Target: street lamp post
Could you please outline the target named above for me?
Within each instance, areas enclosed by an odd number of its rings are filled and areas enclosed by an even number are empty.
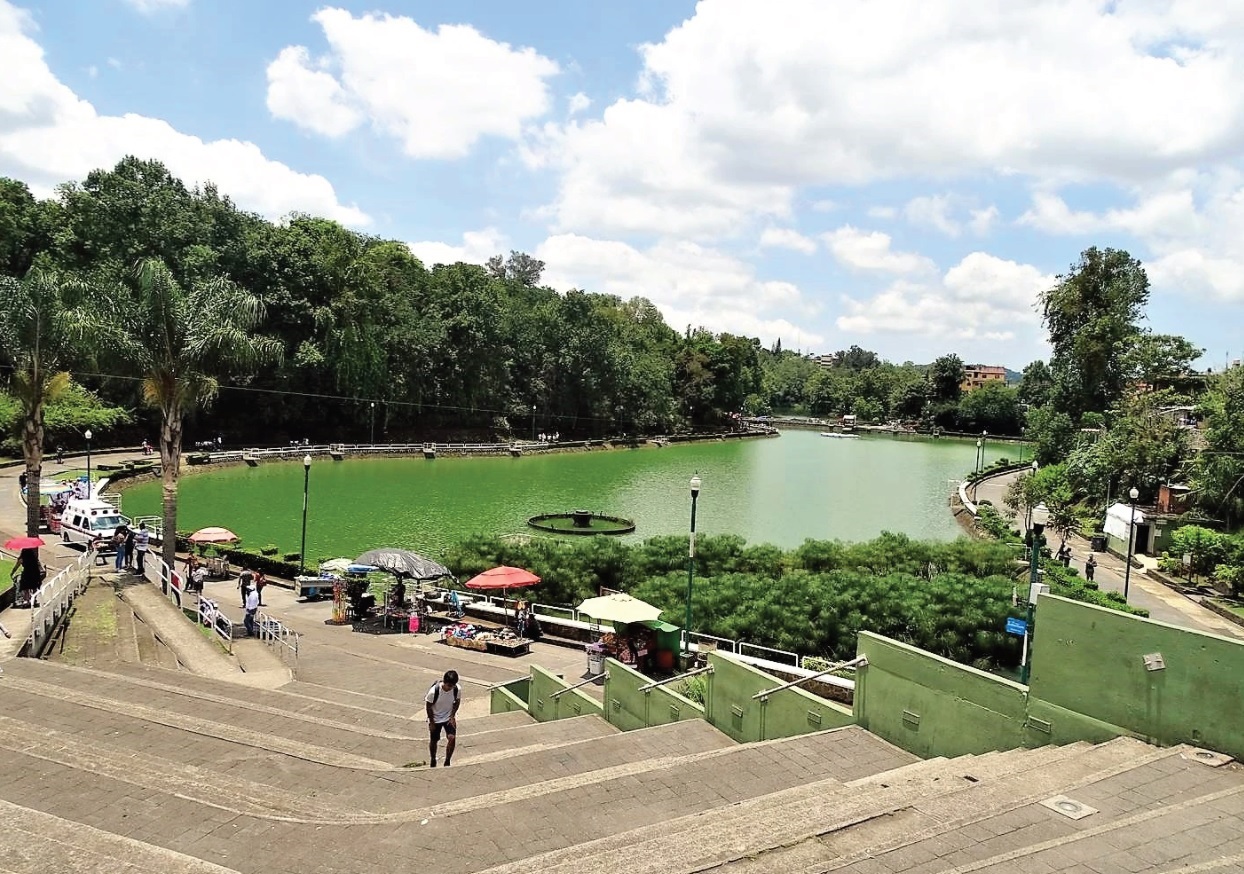
[[[1042,501],[1030,510],[1031,523],[1030,527],[1031,545],[1029,568],[1029,579],[1030,583],[1021,665],[1021,683],[1027,685],[1030,675],[1030,651],[1035,619],[1035,602],[1039,580],[1040,549],[1043,542],[1043,533],[1049,517],[1048,509]]]
[[[983,455],[983,441],[979,438],[976,442],[976,464],[975,471],[978,475],[982,469]]]
[[[536,423],[537,407],[533,402],[532,409],[531,423],[532,433],[532,443],[536,442]]]
[[[692,594],[693,590],[696,526],[696,512],[698,496],[701,486],[701,480],[697,474],[690,479],[691,507],[688,569],[688,584],[686,608],[686,618],[684,632],[684,653],[689,653],[690,638],[692,615]]]
[[[86,443],[86,463],[87,485],[87,498],[92,497],[91,474],[91,450],[90,443],[93,435],[89,428],[84,432],[84,436]]]
[[[374,445],[374,429],[375,407],[375,401],[370,401],[370,428],[369,445]]]
[[[1137,487],[1132,487],[1129,492],[1130,504],[1127,557],[1125,567],[1125,574],[1123,595],[1126,604],[1128,598],[1131,564],[1134,550],[1135,536],[1135,524],[1136,504],[1139,494]]]
[[[305,569],[306,538],[308,507],[309,479],[309,474],[312,461],[311,457],[308,453],[303,459],[304,469],[304,485],[302,519],[302,528],[301,543],[299,561],[299,574],[301,575]]]

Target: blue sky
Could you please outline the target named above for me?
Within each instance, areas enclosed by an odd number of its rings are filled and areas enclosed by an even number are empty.
[[[895,360],[926,361],[944,352],[1016,368],[1045,353],[1034,298],[1090,244],[1123,246],[1145,262],[1153,282],[1150,327],[1185,334],[1206,349],[1205,367],[1244,356],[1244,90],[1244,5],[1199,0],[1055,0],[989,5],[970,0],[719,0],[610,3],[374,0],[369,4],[223,0],[0,1],[0,174],[24,179],[40,194],[130,153],[161,159],[188,182],[213,180],[240,205],[276,219],[297,210],[330,216],[361,230],[406,242],[428,264],[523,249],[545,260],[549,284],[652,298],[674,326],[701,325],[820,353],[857,343]]]

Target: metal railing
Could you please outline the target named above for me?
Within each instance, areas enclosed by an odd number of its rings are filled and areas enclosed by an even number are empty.
[[[256,628],[259,639],[277,650],[278,654],[295,672],[298,664],[299,642],[299,635],[278,620],[264,612],[259,612],[256,617]]]
[[[31,612],[31,628],[25,644],[26,655],[38,657],[59,623],[68,611],[74,600],[86,587],[90,578],[90,567],[95,557],[88,550],[40,586],[33,596]]]
[[[678,681],[702,674],[710,674],[714,673],[714,667],[710,665],[704,667],[696,668],[689,671],[666,678],[654,681],[639,687],[636,691],[641,692],[648,692],[656,688]]]
[[[233,642],[234,624],[219,608],[216,602],[210,599],[200,598],[198,612],[200,625],[211,629],[219,639],[228,652],[232,653]]]
[[[736,652],[741,655],[750,655],[743,650],[745,648],[762,652],[775,654],[785,657],[782,659],[776,659],[763,655],[754,656],[756,657],[765,658],[770,661],[779,662],[789,659],[792,665],[796,667],[801,666],[801,656],[794,652],[758,645],[740,641]]]
[[[187,454],[199,455],[206,454],[211,462],[275,459],[300,459],[305,456],[330,456],[334,454],[365,453],[383,453],[416,454],[428,451],[447,454],[507,454],[516,446],[524,450],[542,450],[552,448],[554,444],[544,442],[510,441],[501,443],[427,443],[337,444],[297,445],[222,451],[186,449]]]
[[[185,579],[182,574],[166,564],[161,557],[149,550],[144,561],[144,577],[159,588],[179,610],[188,608],[187,598],[189,594],[185,587]]]
[[[767,690],[763,690],[751,696],[753,700],[758,699],[765,701],[773,694],[787,689],[793,688],[841,670],[868,665],[867,656],[860,656],[854,659],[835,664],[813,675],[796,679]]]
[[[589,684],[593,683],[597,680],[603,678],[608,678],[608,672],[606,671],[588,677],[564,689],[556,691],[550,695],[550,699],[554,700],[567,693]]]

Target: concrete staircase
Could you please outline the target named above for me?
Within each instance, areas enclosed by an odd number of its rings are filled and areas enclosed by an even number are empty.
[[[1091,874],[1244,870],[1244,773],[1235,764],[1209,768],[1191,748],[1158,749],[1133,739],[921,761],[855,726],[741,747],[698,719],[623,734],[594,715],[541,724],[520,713],[463,716],[453,768],[429,769],[420,692],[441,666],[412,651],[409,665],[382,655],[340,660],[335,652],[279,689],[254,688],[137,659],[104,660],[92,666],[23,660],[5,662],[0,690],[0,872],[358,872],[435,870],[454,872],[588,874],[813,872],[959,874],[975,871]],[[376,674],[356,683],[355,670],[368,664]]]

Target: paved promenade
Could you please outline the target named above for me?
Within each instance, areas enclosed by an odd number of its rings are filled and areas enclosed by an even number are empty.
[[[1237,639],[1244,639],[1244,629],[1211,612],[1192,599],[1147,576],[1142,569],[1132,567],[1128,588],[1129,604],[1149,610],[1151,619],[1194,630],[1213,633]],[[1091,551],[1089,542],[1077,535],[1069,541],[1072,552],[1072,567],[1083,573],[1084,564],[1090,554],[1094,555],[1098,563],[1095,579],[1102,591],[1123,593],[1125,561],[1109,553]],[[1024,471],[1018,471],[991,478],[980,483],[976,492],[976,501],[990,500],[996,510],[1014,520],[1002,500],[1011,482]],[[1151,566],[1156,564],[1155,559],[1139,555],[1140,560]],[[1058,544],[1057,537],[1053,537],[1055,548]]]

